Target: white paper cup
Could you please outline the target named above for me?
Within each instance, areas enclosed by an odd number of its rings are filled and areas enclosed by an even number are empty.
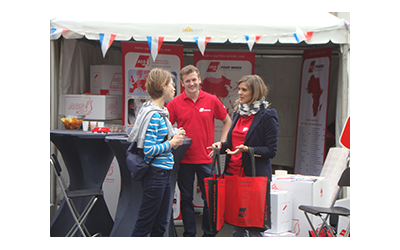
[[[97,122],[95,121],[90,121],[90,128],[93,129],[96,127],[97,127]]]
[[[89,123],[89,121],[82,121],[82,125],[83,131],[88,131]]]

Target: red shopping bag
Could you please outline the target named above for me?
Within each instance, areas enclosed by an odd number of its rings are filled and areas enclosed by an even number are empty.
[[[225,218],[225,222],[232,225],[252,230],[264,231],[271,228],[270,207],[270,179],[267,177],[255,177],[255,168],[254,149],[249,146],[249,151],[252,167],[252,177],[240,176],[225,176],[226,184],[226,199]]]
[[[216,163],[217,165],[218,173],[213,175],[212,177],[205,178],[204,181],[206,193],[207,200],[207,204],[209,209],[209,218],[210,230],[215,234],[221,229],[224,223],[225,219],[225,181],[224,177],[221,173],[219,158],[219,149],[217,148],[212,150],[214,150],[211,173],[213,173],[213,168],[214,170]]]

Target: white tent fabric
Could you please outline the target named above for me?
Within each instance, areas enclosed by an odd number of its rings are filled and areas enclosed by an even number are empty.
[[[212,19],[200,18],[196,15],[183,16],[179,15],[151,15],[144,11],[138,11],[128,15],[121,13],[110,13],[106,15],[99,15],[88,13],[79,18],[56,18],[50,21],[51,28],[58,30],[51,35],[51,39],[58,39],[61,35],[68,39],[73,39],[85,37],[91,40],[99,40],[99,34],[115,34],[115,41],[126,41],[132,39],[139,41],[147,41],[147,36],[154,37],[164,37],[164,41],[174,42],[180,39],[184,42],[195,42],[195,37],[211,37],[210,42],[222,43],[228,41],[235,43],[247,43],[245,36],[261,36],[257,42],[262,44],[289,43],[298,43],[294,35],[298,29],[304,32],[313,32],[312,37],[305,43],[312,44],[324,44],[330,41],[339,44],[347,44],[349,40],[349,32],[345,21],[326,12],[300,13],[289,13],[267,12],[262,9],[255,8],[251,14],[251,18],[238,18],[235,13],[228,13],[224,15],[216,15]]]

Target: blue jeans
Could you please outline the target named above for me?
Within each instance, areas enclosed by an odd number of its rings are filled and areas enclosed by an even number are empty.
[[[171,170],[166,170],[154,167],[152,165],[142,181],[142,189],[143,191],[141,203],[136,222],[132,233],[132,237],[143,237],[149,235],[155,237],[162,237],[166,230],[170,216],[168,216],[168,211],[170,203],[171,189]]]
[[[211,237],[216,236],[210,231],[209,220],[209,215],[204,184],[204,178],[212,176],[211,173],[211,164],[183,164],[181,163],[179,168],[178,177],[178,184],[181,194],[181,203],[180,207],[181,211],[184,228],[183,237],[195,237],[197,232],[196,227],[194,208],[192,203],[193,199],[193,194],[195,173],[196,173],[200,189],[202,194],[201,196],[203,200],[204,205],[203,209],[202,224],[202,228],[204,232],[203,236],[209,236]]]

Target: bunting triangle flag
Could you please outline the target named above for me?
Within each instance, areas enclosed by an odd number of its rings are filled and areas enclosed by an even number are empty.
[[[312,37],[313,33],[312,31],[310,32],[306,32],[302,31],[299,27],[296,27],[296,33],[295,31],[294,36],[297,42],[299,43],[303,41],[309,41]]]
[[[100,33],[99,36],[100,43],[103,56],[103,58],[104,58],[108,50],[112,44],[116,36],[115,34],[108,34]]]
[[[164,38],[165,37],[155,37],[147,36],[147,40],[151,53],[153,61],[154,62],[157,56],[163,42]]]
[[[258,42],[261,37],[261,35],[244,35],[244,38],[245,36],[250,52],[252,49],[253,45],[257,42]]]
[[[349,29],[350,24],[349,24],[343,19],[342,20],[343,22],[345,27],[347,28],[345,29]]]
[[[51,28],[50,31],[50,39],[54,39],[55,40],[59,38],[61,36],[62,32],[66,31],[66,29],[58,28]]]
[[[194,37],[194,38],[199,49],[203,56],[204,56],[205,49],[207,44],[211,39],[211,37]]]
[[[57,28],[51,28],[50,33],[52,35],[59,34],[57,33],[62,33],[64,30],[65,29]]]

